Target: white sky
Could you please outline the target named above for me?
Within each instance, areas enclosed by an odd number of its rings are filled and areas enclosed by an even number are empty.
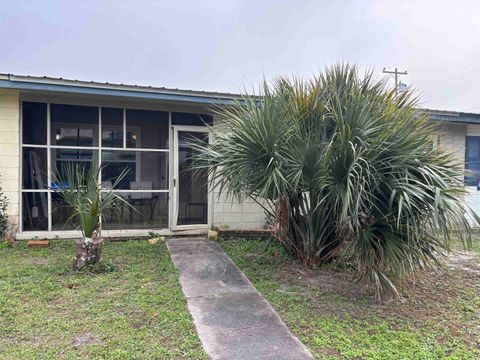
[[[264,77],[269,79],[282,75],[308,76],[335,62],[346,61],[373,68],[380,77],[383,66],[409,71],[401,80],[417,89],[425,107],[450,110],[480,112],[480,0],[411,0],[397,1],[351,0],[333,1],[255,0],[167,1],[156,0],[116,1],[52,1],[0,0],[0,72],[28,75],[44,75],[76,79],[140,84],[203,90],[239,92],[244,88],[252,88]]]

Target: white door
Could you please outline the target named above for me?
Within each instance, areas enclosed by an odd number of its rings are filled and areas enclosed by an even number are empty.
[[[208,228],[209,223],[210,199],[208,179],[208,175],[206,171],[191,170],[192,158],[194,150],[190,144],[191,140],[209,142],[209,133],[204,127],[196,126],[173,126],[173,147],[172,196],[172,229],[176,230],[185,229],[195,229]]]

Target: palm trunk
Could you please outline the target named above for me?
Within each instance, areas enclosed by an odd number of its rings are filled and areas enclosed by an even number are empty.
[[[95,264],[101,261],[102,257],[102,249],[103,239],[99,230],[95,230],[92,235],[92,238],[87,238],[85,237],[79,240],[76,240],[75,247],[75,256],[73,260],[73,269],[77,271],[81,269],[87,265]]]

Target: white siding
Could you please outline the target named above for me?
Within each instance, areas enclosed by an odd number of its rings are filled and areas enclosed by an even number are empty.
[[[3,193],[7,196],[9,202],[7,212],[9,218],[9,222],[12,227],[17,228],[19,216],[19,176],[20,172],[19,135],[20,116],[19,103],[19,96],[18,92],[12,91],[0,91],[0,181],[3,189]]]

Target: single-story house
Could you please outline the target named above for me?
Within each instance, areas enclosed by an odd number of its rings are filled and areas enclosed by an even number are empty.
[[[145,235],[152,231],[161,234],[190,233],[204,233],[212,226],[227,225],[231,228],[262,228],[265,224],[265,215],[261,207],[250,201],[237,203],[209,190],[207,175],[188,171],[191,148],[186,140],[194,137],[202,141],[210,141],[207,124],[215,123],[216,119],[212,112],[214,105],[228,105],[242,97],[235,94],[92,82],[41,77],[0,74],[0,182],[9,202],[7,211],[13,235],[18,239],[33,238],[76,237],[81,234],[68,223],[68,209],[55,191],[54,171],[66,163],[81,164],[86,168],[102,164],[101,182],[105,189],[111,188],[115,179],[126,168],[128,172],[115,189],[138,211],[129,211],[121,206],[103,216],[102,229],[105,236],[132,236]],[[466,177],[466,184],[472,191],[469,201],[480,212],[480,199],[477,190],[480,174],[480,114],[428,110],[439,126],[439,136],[433,141],[450,149],[467,168],[478,175]]]

